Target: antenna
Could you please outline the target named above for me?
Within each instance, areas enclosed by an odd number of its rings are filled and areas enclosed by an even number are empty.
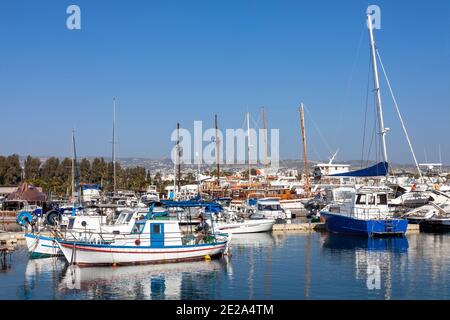
[[[331,158],[329,158],[329,163],[328,163],[330,166],[336,157],[339,151],[339,149],[337,149],[337,151],[333,154]]]

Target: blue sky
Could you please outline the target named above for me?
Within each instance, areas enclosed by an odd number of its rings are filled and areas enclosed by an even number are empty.
[[[281,158],[297,158],[302,157],[297,107],[303,101],[308,109],[306,122],[310,154],[313,159],[329,157],[331,152],[339,148],[338,160],[360,159],[361,155],[369,62],[368,34],[365,28],[365,10],[370,3],[381,6],[381,30],[376,31],[376,39],[419,160],[425,162],[425,149],[429,161],[439,161],[438,149],[441,144],[443,162],[450,163],[450,141],[448,133],[450,117],[450,2],[446,0],[422,1],[401,0],[368,2],[363,0],[329,1],[226,1],[220,0],[162,1],[36,1],[2,0],[0,14],[0,136],[0,154],[70,155],[71,127],[76,128],[78,153],[82,156],[110,156],[112,96],[117,96],[117,114],[118,154],[123,157],[168,157],[173,144],[170,135],[177,122],[191,130],[194,120],[204,120],[204,127],[212,125],[217,112],[221,128],[241,128],[247,109],[258,121],[261,106],[266,107],[268,128],[280,128]],[[386,87],[382,82],[386,126],[391,128],[388,138],[388,153],[394,162],[413,163]],[[66,25],[66,7],[75,3],[81,7],[81,30],[67,30]],[[367,128],[371,128],[373,119],[373,98],[371,100]]]

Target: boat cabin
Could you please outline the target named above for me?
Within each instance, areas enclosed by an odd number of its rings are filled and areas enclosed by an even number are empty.
[[[324,211],[328,211],[334,213],[340,213],[343,215],[352,216],[359,219],[375,219],[380,218],[384,219],[390,214],[388,204],[388,195],[391,189],[380,187],[364,187],[359,189],[351,197],[346,197],[337,202],[335,201],[325,208]]]

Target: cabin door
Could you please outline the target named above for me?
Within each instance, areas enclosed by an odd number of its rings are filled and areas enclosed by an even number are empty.
[[[163,247],[164,245],[164,224],[160,223],[152,223],[151,226],[151,235],[150,233],[151,245],[153,247]]]

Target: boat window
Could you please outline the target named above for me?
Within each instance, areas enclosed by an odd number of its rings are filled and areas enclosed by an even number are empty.
[[[69,219],[68,229],[72,229],[75,221],[75,219]]]
[[[278,211],[282,210],[280,205],[263,205],[259,204],[258,206],[258,210],[269,211]]]
[[[161,232],[161,225],[159,224],[153,224],[153,228],[152,233],[155,234],[160,234]]]
[[[369,195],[367,195],[367,200],[368,198],[367,204],[371,205],[375,205],[375,202],[376,196],[371,194]]]
[[[379,194],[378,197],[378,204],[383,205],[387,205],[387,195],[385,194]]]
[[[366,202],[366,195],[364,194],[358,194],[357,197],[356,204],[364,204],[365,206]]]
[[[123,222],[126,214],[125,213],[121,213],[118,218],[117,217],[116,224],[124,223]]]
[[[144,229],[145,223],[140,223],[136,222],[133,227],[131,233],[133,234],[137,234],[142,233],[143,229]]]

